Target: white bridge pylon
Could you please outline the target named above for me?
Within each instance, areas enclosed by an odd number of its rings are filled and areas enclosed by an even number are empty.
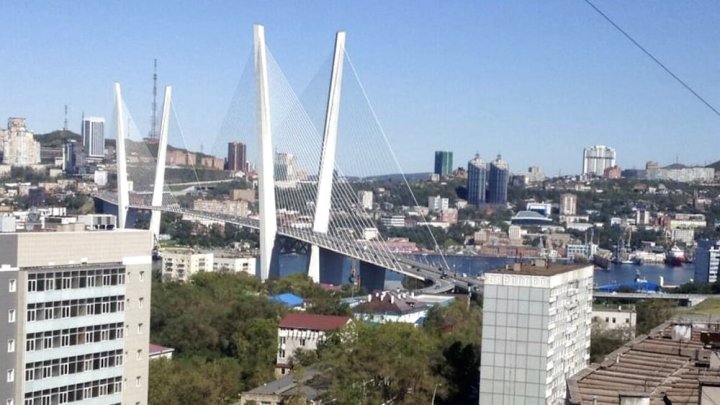
[[[276,245],[277,229],[274,171],[274,159],[270,118],[271,114],[270,110],[267,65],[267,54],[265,42],[264,29],[262,25],[254,25],[255,65],[257,92],[257,100],[259,108],[258,122],[259,152],[259,200],[261,268],[260,275],[263,281],[275,272],[278,258]],[[337,32],[334,54],[321,153],[314,219],[312,231],[316,233],[327,233],[329,228],[332,192],[338,129],[341,91],[345,50],[345,32]],[[308,269],[308,275],[316,282],[320,282],[320,248],[316,245],[311,245]]]
[[[342,84],[344,54],[345,50],[345,32],[337,32],[333,62],[326,114],[319,172],[318,184],[313,227],[313,232],[322,233],[328,233],[330,217],[332,191],[339,120],[340,101]],[[320,248],[316,245],[311,245],[308,273],[315,283],[320,282]]]

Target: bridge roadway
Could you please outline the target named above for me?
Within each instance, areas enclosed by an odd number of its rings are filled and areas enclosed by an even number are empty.
[[[355,259],[397,272],[410,277],[424,281],[429,281],[431,285],[418,291],[424,293],[437,294],[450,292],[456,288],[464,291],[482,289],[482,281],[475,278],[462,276],[426,263],[417,261],[410,257],[401,255],[396,256],[385,250],[379,249],[371,245],[361,245],[326,234],[315,233],[304,229],[286,226],[278,226],[278,232],[280,236],[288,237],[309,244]],[[164,206],[156,207],[130,200],[130,208],[145,210],[159,209],[164,212],[168,212],[191,215],[199,218],[233,224],[254,229],[259,229],[259,220],[252,218],[241,218],[225,214]],[[94,197],[113,204],[117,204],[116,195],[108,193],[98,193]]]
[[[658,299],[664,299],[682,301],[687,301],[691,307],[703,301],[712,295],[698,294],[670,293],[660,293],[652,292],[648,293],[636,292],[602,292],[597,290],[593,292],[593,298],[608,298],[631,299],[645,299],[649,298]]]

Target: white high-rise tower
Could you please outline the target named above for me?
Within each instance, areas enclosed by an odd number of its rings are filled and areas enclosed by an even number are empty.
[[[83,145],[88,157],[97,157],[102,158],[104,155],[104,126],[105,122],[104,118],[94,117],[84,117],[82,125],[82,133]]]

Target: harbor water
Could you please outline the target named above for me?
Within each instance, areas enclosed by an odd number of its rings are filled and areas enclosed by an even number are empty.
[[[661,264],[611,264],[608,269],[596,268],[594,275],[594,284],[599,285],[633,282],[638,274],[642,278],[650,282],[660,285],[660,277],[663,277],[665,285],[679,285],[689,282],[694,276],[694,264],[686,263],[678,267],[672,267]],[[449,255],[444,258],[452,272],[463,273],[469,276],[477,276],[489,271],[502,268],[514,262],[514,258],[491,257],[479,256]],[[282,255],[280,262],[280,277],[295,273],[304,272],[307,265],[307,256],[301,255]],[[397,287],[404,276],[400,274],[389,271],[386,274],[386,287],[391,288]],[[343,267],[343,280],[348,280],[352,265],[351,260],[346,260]],[[443,263],[442,257],[433,255],[418,257],[418,259],[438,263]]]

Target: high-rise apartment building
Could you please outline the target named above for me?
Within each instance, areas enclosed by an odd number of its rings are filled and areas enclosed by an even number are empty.
[[[582,174],[585,176],[603,176],[605,169],[615,166],[616,158],[616,153],[613,148],[602,145],[595,145],[584,149],[583,154],[583,169]]]
[[[696,284],[703,283],[715,283],[718,279],[718,271],[720,267],[720,241],[703,240],[699,240],[696,251],[695,260],[695,266],[694,281]]]
[[[560,196],[560,204],[559,211],[560,215],[577,215],[577,196],[569,193],[565,193]]]
[[[469,203],[477,206],[485,203],[486,199],[487,175],[487,165],[477,154],[476,157],[468,162],[467,179],[467,185],[468,201]]]
[[[480,389],[480,405],[511,404],[563,404],[566,392],[566,379],[586,367],[589,357],[592,309],[593,266],[543,265],[538,262],[538,266],[516,264],[513,269],[485,274]]]
[[[238,171],[247,172],[247,159],[246,144],[239,142],[229,142],[228,145],[228,171]]]
[[[361,207],[366,210],[371,210],[373,207],[373,192],[371,191],[366,190],[362,190],[357,192],[358,200],[359,202]]]
[[[11,117],[8,121],[8,126],[7,131],[3,131],[1,139],[3,155],[2,163],[6,165],[17,166],[22,167],[41,163],[40,143],[34,140],[33,133],[27,129],[25,118]]]
[[[436,196],[428,196],[428,207],[430,211],[441,211],[449,209],[449,199],[438,195]]]
[[[92,117],[84,117],[82,124],[82,134],[83,146],[87,156],[93,158],[100,158],[104,157],[104,125],[105,121],[104,118]]]
[[[10,405],[81,404],[148,404],[148,364],[151,267],[150,249],[152,237],[149,231],[133,230],[108,231],[0,233],[0,330],[2,377],[0,381],[0,403]]]
[[[435,151],[434,169],[434,173],[441,176],[451,176],[453,172],[453,151]]]
[[[507,202],[507,195],[509,180],[509,166],[507,162],[501,159],[500,154],[496,159],[489,164],[488,177],[488,188],[486,201],[491,204],[502,204]]]
[[[540,183],[544,181],[545,179],[545,175],[543,169],[540,167],[534,166],[532,166],[528,168],[527,177],[527,181],[532,184],[535,183]]]

